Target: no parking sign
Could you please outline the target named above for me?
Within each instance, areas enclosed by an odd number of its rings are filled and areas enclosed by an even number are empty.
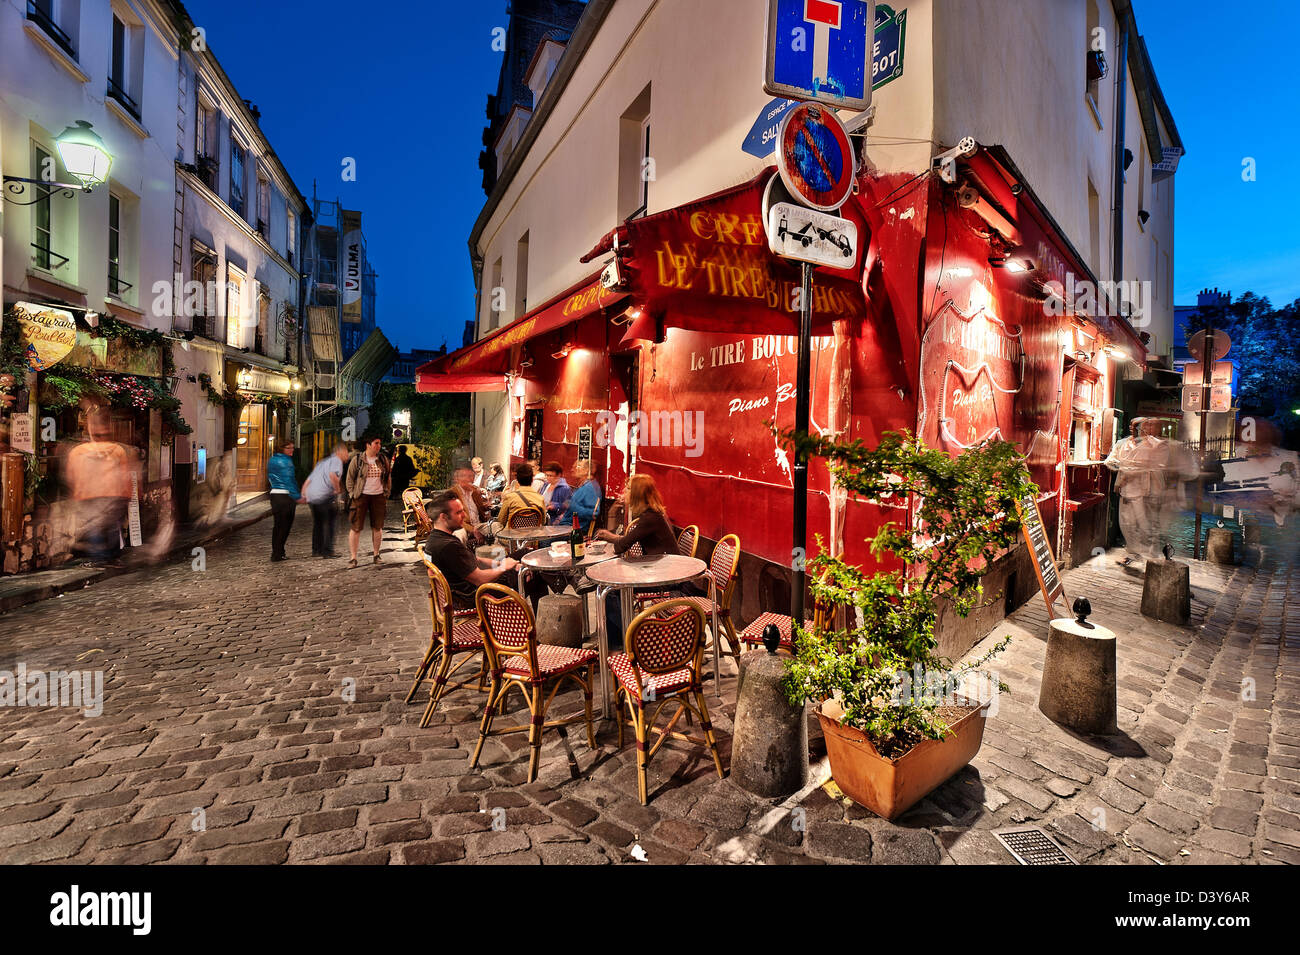
[[[777,166],[783,182],[794,197],[814,209],[828,212],[839,208],[851,192],[855,173],[854,153],[847,133],[832,109],[817,103],[801,103],[786,114],[779,130],[776,153]]]

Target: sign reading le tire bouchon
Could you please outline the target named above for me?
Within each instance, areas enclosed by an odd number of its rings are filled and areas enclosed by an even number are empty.
[[[857,227],[852,221],[816,211],[791,203],[778,202],[771,206],[765,223],[771,251],[778,256],[839,269],[855,267],[857,259]]]

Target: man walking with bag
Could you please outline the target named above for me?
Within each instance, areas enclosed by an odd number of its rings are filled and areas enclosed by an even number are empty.
[[[290,439],[280,443],[278,452],[271,457],[267,466],[267,473],[270,486],[270,501],[273,517],[271,562],[286,560],[285,547],[294,519],[297,505],[302,499],[298,494],[295,470],[292,458],[295,448],[294,442]]]

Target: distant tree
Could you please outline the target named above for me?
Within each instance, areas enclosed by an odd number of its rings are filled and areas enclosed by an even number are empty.
[[[1296,340],[1300,310],[1300,299],[1279,308],[1272,307],[1269,298],[1246,292],[1230,303],[1200,308],[1189,321],[1187,331],[1189,339],[1208,325],[1225,331],[1233,342],[1228,356],[1237,366],[1237,401],[1243,417],[1251,416],[1272,420],[1284,434],[1286,447],[1300,448],[1300,416],[1293,413],[1300,405],[1300,352]]]

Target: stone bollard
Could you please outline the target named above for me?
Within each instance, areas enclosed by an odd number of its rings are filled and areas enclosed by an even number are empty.
[[[1146,616],[1177,625],[1186,625],[1190,617],[1190,568],[1188,564],[1175,560],[1147,560],[1141,606],[1141,613]]]
[[[1117,733],[1117,671],[1115,634],[1104,627],[1084,624],[1069,617],[1051,620],[1039,698],[1039,709],[1052,721],[1082,733],[1108,735]]]
[[[1212,563],[1231,565],[1235,563],[1233,533],[1231,529],[1226,527],[1211,527],[1207,534],[1205,553],[1207,562]]]
[[[540,598],[536,615],[536,626],[539,644],[554,645],[577,648],[581,646],[583,637],[582,598],[576,595],[564,594],[559,595],[551,594]]]
[[[803,706],[794,707],[786,701],[780,685],[785,673],[785,660],[773,654],[760,650],[742,654],[740,663],[745,675],[743,685],[739,692],[734,726],[730,778],[744,790],[762,797],[781,797],[795,793],[807,784],[809,776],[808,749],[808,724]]]

